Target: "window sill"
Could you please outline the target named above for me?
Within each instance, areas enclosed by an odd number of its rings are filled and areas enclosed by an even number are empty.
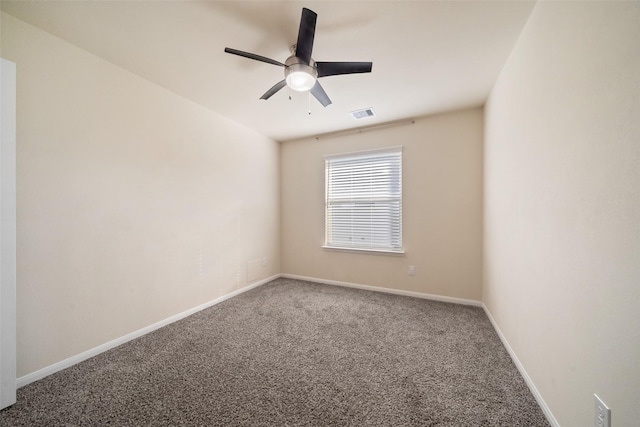
[[[390,255],[403,256],[405,253],[404,249],[398,250],[371,249],[357,248],[342,247],[336,246],[331,246],[323,245],[322,248],[326,250],[336,251],[341,252],[353,252],[368,253],[386,255]]]

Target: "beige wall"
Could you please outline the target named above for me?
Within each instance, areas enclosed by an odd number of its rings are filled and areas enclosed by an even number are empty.
[[[482,156],[483,112],[479,108],[464,111],[421,118],[413,124],[349,134],[344,136],[292,141],[281,144],[281,210],[282,272],[289,274],[474,300],[481,299]],[[402,256],[329,250],[321,248],[324,242],[324,155],[357,151],[403,145],[403,241],[406,253]],[[408,265],[416,266],[416,277],[408,276]]]
[[[247,262],[268,258],[266,268],[259,262],[255,275],[262,279],[279,273],[279,227],[278,144],[8,15],[2,13],[2,56],[17,63],[17,274],[18,376],[25,375],[248,285]]]
[[[593,426],[595,392],[611,407],[613,426],[637,426],[640,414],[640,62],[640,2],[538,2],[490,97],[486,109],[485,170],[484,302],[555,417],[562,427]]]

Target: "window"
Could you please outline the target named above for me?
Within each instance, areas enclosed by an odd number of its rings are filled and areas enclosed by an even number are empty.
[[[326,234],[325,247],[347,249],[392,252],[402,252],[402,148],[398,147],[389,149],[329,156],[325,156],[326,188],[325,230]]]

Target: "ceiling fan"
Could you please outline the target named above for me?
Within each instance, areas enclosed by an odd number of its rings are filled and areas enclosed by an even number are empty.
[[[226,47],[224,52],[271,64],[284,67],[285,79],[277,83],[262,95],[260,99],[267,100],[286,85],[297,91],[309,91],[325,107],[332,103],[317,79],[322,77],[345,74],[367,73],[372,71],[372,62],[316,62],[311,57],[315,33],[317,14],[307,8],[303,8],[296,45],[291,46],[291,55],[284,63],[259,55]]]

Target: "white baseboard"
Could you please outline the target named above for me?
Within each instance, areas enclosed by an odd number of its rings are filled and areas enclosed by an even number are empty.
[[[300,280],[338,286],[354,288],[373,291],[408,296],[445,302],[482,307],[482,302],[474,300],[452,297],[402,290],[381,287],[344,282],[317,278],[296,275],[288,274],[281,274],[280,277]]]
[[[165,326],[238,295],[267,283],[281,276],[275,275],[270,277],[256,282],[242,288],[190,309],[118,338],[71,357],[16,379],[16,387],[19,388],[41,379],[56,372],[60,371],[113,348]]]
[[[560,425],[553,415],[546,403],[537,389],[534,383],[521,363],[504,335],[498,326],[495,320],[484,303],[481,304],[492,325],[517,368],[542,410],[552,427],[560,427]]]
[[[258,281],[247,286],[185,311],[116,339],[21,377],[17,378],[16,383],[17,388],[22,387],[95,356],[106,351],[205,309],[260,286],[280,277],[308,281],[325,284],[366,290],[414,297],[452,303],[482,307],[513,361],[552,427],[561,427],[544,400],[495,321],[487,307],[480,301],[409,291],[338,281],[288,274],[278,274]]]

